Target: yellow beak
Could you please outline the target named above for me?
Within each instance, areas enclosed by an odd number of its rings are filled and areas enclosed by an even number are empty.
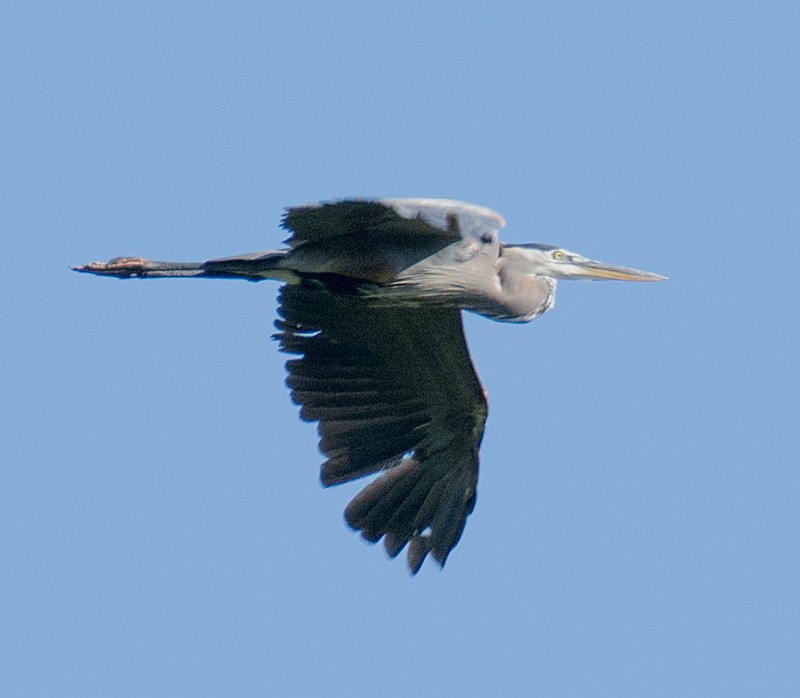
[[[660,275],[621,266],[607,264],[600,262],[590,260],[585,262],[579,262],[575,263],[576,270],[575,278],[596,279],[608,279],[628,281],[647,281],[645,282],[665,280],[667,277]]]

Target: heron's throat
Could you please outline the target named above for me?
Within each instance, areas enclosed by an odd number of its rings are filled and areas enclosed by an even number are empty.
[[[528,322],[533,320],[550,310],[555,306],[555,302],[557,282],[554,278],[548,276],[534,275],[530,275],[531,280],[526,286],[527,297],[529,301],[529,305],[524,316],[518,320],[522,322]]]
[[[537,314],[540,315],[552,309],[555,305],[557,282],[555,278],[544,276],[538,278],[542,279],[547,284],[548,288],[547,295],[545,299],[541,311]]]
[[[499,286],[499,293],[493,297],[491,303],[486,303],[479,309],[474,309],[481,314],[499,321],[524,323],[533,320],[554,307],[555,302],[556,280],[550,277],[524,273],[508,270],[502,270],[498,276]]]

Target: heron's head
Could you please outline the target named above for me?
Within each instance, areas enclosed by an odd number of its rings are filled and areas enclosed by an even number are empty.
[[[667,278],[657,274],[591,260],[571,251],[550,245],[535,243],[528,244],[510,245],[505,246],[504,254],[511,253],[518,257],[521,264],[527,273],[550,277],[555,279],[578,280],[612,279],[630,281],[659,281]]]

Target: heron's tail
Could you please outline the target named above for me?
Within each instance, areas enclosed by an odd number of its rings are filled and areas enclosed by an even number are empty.
[[[74,271],[121,278],[197,277],[202,278],[241,278],[253,281],[268,279],[284,280],[293,275],[290,271],[280,268],[280,262],[286,256],[287,250],[271,250],[200,262],[173,262],[155,261],[140,257],[118,257],[106,262],[92,262],[83,266],[74,267]]]

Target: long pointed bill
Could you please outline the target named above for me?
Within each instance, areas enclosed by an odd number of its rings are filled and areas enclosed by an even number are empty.
[[[590,260],[585,262],[577,262],[574,264],[575,268],[575,275],[573,278],[596,279],[608,279],[628,281],[647,281],[645,282],[665,280],[667,277],[660,275],[621,266],[607,264],[596,261]]]

